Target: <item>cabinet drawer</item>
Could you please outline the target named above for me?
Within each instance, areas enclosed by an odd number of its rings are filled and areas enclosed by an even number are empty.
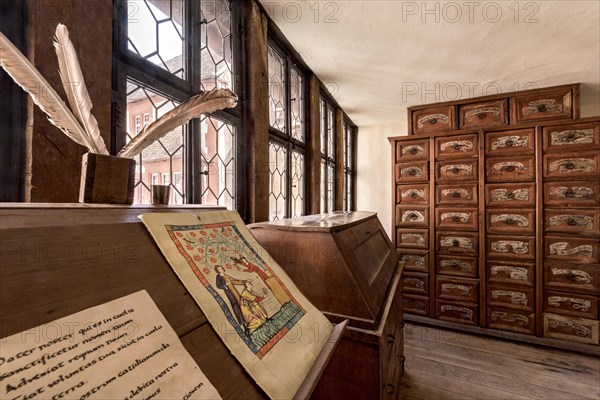
[[[544,337],[548,337],[584,343],[595,344],[599,344],[599,334],[600,322],[597,320],[592,320],[575,317],[569,317],[548,313],[544,313],[543,318],[543,329]]]
[[[508,113],[508,99],[502,99],[493,101],[472,104],[459,106],[458,115],[459,113],[459,129],[479,128],[488,127],[493,127],[507,125],[509,120]]]
[[[485,186],[486,206],[497,207],[535,207],[536,197],[535,183],[508,183],[506,184],[489,184]]]
[[[478,234],[467,232],[436,232],[436,249],[438,253],[452,254],[476,256],[478,255]]]
[[[425,316],[429,315],[429,297],[420,296],[404,293],[403,296],[403,311],[406,313]]]
[[[571,291],[578,293],[583,291],[598,294],[600,294],[600,265],[596,264],[570,264],[546,262],[544,266],[544,286],[548,288]]]
[[[474,257],[467,257],[452,255],[441,255],[441,254],[436,257],[436,273],[441,274],[474,278],[478,278],[478,259]]]
[[[535,313],[523,312],[524,311],[499,309],[494,307],[488,307],[487,312],[487,324],[489,328],[497,329],[532,335],[535,334]]]
[[[587,210],[567,209],[558,210],[547,209],[544,213],[544,226],[545,232],[558,232],[556,233],[570,232],[594,235],[600,235],[600,209],[592,210]]]
[[[435,208],[436,225],[438,229],[461,230],[467,230],[478,231],[478,210],[474,208]]]
[[[513,103],[514,107],[513,117],[515,123],[519,123],[533,121],[551,119],[569,119],[573,118],[573,94],[570,88],[557,90],[520,96],[516,96]]]
[[[503,158],[490,158],[486,160],[486,177],[488,182],[518,182],[535,181],[535,157],[505,157]]]
[[[412,205],[429,205],[429,184],[414,184],[412,185],[398,185],[396,188],[396,200],[397,204]]]
[[[545,236],[545,255],[547,259],[561,261],[569,263],[599,263],[599,240],[594,238],[577,238],[572,236],[568,237],[563,237]]]
[[[576,150],[589,150],[593,148],[600,148],[600,123],[590,123],[586,124],[581,124],[567,125],[552,127],[545,127],[543,130],[543,143],[545,152],[558,152]]]
[[[440,183],[462,183],[470,181],[477,181],[478,173],[478,164],[477,160],[471,160],[467,161],[454,161],[436,162],[436,180]]]
[[[594,296],[550,291],[545,291],[544,293],[543,302],[544,312],[559,314],[564,314],[568,316],[577,316],[592,319],[598,319],[598,298]]]
[[[429,208],[420,206],[410,206],[396,205],[396,225],[399,227],[422,227],[427,228],[429,225]]]
[[[428,251],[424,250],[406,250],[402,249],[397,251],[399,261],[404,262],[404,270],[410,271],[429,272],[429,256]]]
[[[429,182],[429,171],[428,167],[429,163],[426,161],[422,162],[401,163],[395,165],[395,181],[399,184],[403,183],[422,182]]]
[[[413,293],[423,295],[429,295],[429,274],[424,273],[412,272],[403,272],[402,279],[402,288],[403,292],[409,293]]]
[[[452,185],[440,185],[436,186],[436,203],[440,205],[467,206],[478,206],[478,188],[477,184],[463,184],[457,183]]]
[[[412,111],[412,130],[414,134],[437,132],[454,130],[456,129],[455,116],[455,110],[454,106],[443,106],[441,107],[437,107]]]
[[[457,303],[442,301],[436,301],[436,318],[443,320],[472,325],[478,325],[479,318],[478,311],[478,305],[476,304]]]
[[[462,136],[441,137],[435,138],[435,158],[438,160],[454,158],[461,158],[478,157],[479,150],[478,147],[478,135],[460,135]]]
[[[519,130],[499,132],[490,133],[486,133],[486,138],[485,149],[486,155],[492,156],[508,156],[534,154],[535,150],[535,129],[526,129],[524,130]]]
[[[486,262],[487,276],[487,282],[505,285],[513,285],[533,287],[535,282],[535,264],[531,263],[516,263],[493,261]]]
[[[494,306],[520,310],[524,311],[533,312],[535,305],[534,289],[524,288],[513,288],[496,285],[488,285],[487,290],[487,304],[490,306]]]
[[[584,181],[544,182],[544,205],[564,207],[600,207],[600,182],[596,180]]]
[[[396,142],[396,159],[398,162],[402,162],[420,160],[429,160],[429,139],[424,139],[422,140],[400,141]]]
[[[545,155],[543,161],[544,171],[544,178],[563,178],[574,179],[596,177],[600,176],[600,156],[599,152],[586,153],[583,152],[569,156],[559,154]]]
[[[494,236],[490,235],[486,237],[486,253],[488,258],[501,259],[509,261],[523,261],[521,260],[531,261],[535,260],[535,237],[503,236]]]
[[[429,231],[426,229],[397,229],[396,239],[398,248],[427,249],[429,248]]]
[[[436,287],[437,299],[442,300],[453,300],[463,302],[478,302],[479,298],[479,281],[475,279],[456,278],[440,276],[436,276]]]
[[[487,232],[494,233],[511,233],[527,235],[535,235],[535,209],[526,209],[522,210],[516,209],[488,209],[486,212],[486,224]]]

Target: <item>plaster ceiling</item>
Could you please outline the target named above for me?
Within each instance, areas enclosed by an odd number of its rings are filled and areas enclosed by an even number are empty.
[[[328,87],[340,105],[358,126],[370,130],[388,130],[393,134],[402,134],[406,129],[406,107],[418,104],[452,100],[516,90],[578,82],[582,83],[582,116],[600,115],[600,1],[454,1],[417,1],[383,0],[359,1],[261,0],[263,6],[304,60]]]

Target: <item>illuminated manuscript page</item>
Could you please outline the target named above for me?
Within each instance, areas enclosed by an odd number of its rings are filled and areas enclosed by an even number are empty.
[[[175,332],[168,323],[146,291],[141,291],[122,298],[100,305],[0,340],[0,398],[21,400],[36,399],[187,399],[220,399],[219,395],[181,343]]]
[[[304,297],[285,273],[256,241],[235,211],[223,211],[194,214],[172,213],[145,214],[140,217],[149,230],[176,273],[199,305],[222,340],[257,383],[272,398],[292,398],[297,391],[333,329],[331,323]]]

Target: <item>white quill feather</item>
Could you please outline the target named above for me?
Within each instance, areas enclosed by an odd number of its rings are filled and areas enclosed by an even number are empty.
[[[215,89],[192,97],[187,100],[147,126],[125,146],[118,154],[118,157],[131,158],[140,153],[155,141],[176,128],[201,115],[223,109],[236,107],[237,101],[237,96],[227,89]]]
[[[97,121],[91,112],[92,104],[84,79],[77,56],[75,49],[69,37],[69,33],[65,25],[58,24],[56,28],[54,45],[58,59],[60,76],[72,111],[83,127],[89,140],[94,143],[94,149],[90,149],[92,152],[100,154],[108,154],[104,141],[101,136]]]
[[[0,64],[3,68],[23,90],[30,94],[35,104],[39,106],[42,111],[46,113],[50,122],[61,130],[70,138],[77,143],[86,147],[90,150],[95,148],[94,143],[89,140],[85,132],[76,118],[52,87],[31,63],[12,43],[1,31],[0,33]]]

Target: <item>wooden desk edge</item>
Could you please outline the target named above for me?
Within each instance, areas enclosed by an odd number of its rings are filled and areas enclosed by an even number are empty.
[[[300,400],[309,399],[318,383],[334,351],[337,346],[348,323],[348,319],[336,325],[333,331],[312,366],[303,382],[293,398],[295,400]]]

